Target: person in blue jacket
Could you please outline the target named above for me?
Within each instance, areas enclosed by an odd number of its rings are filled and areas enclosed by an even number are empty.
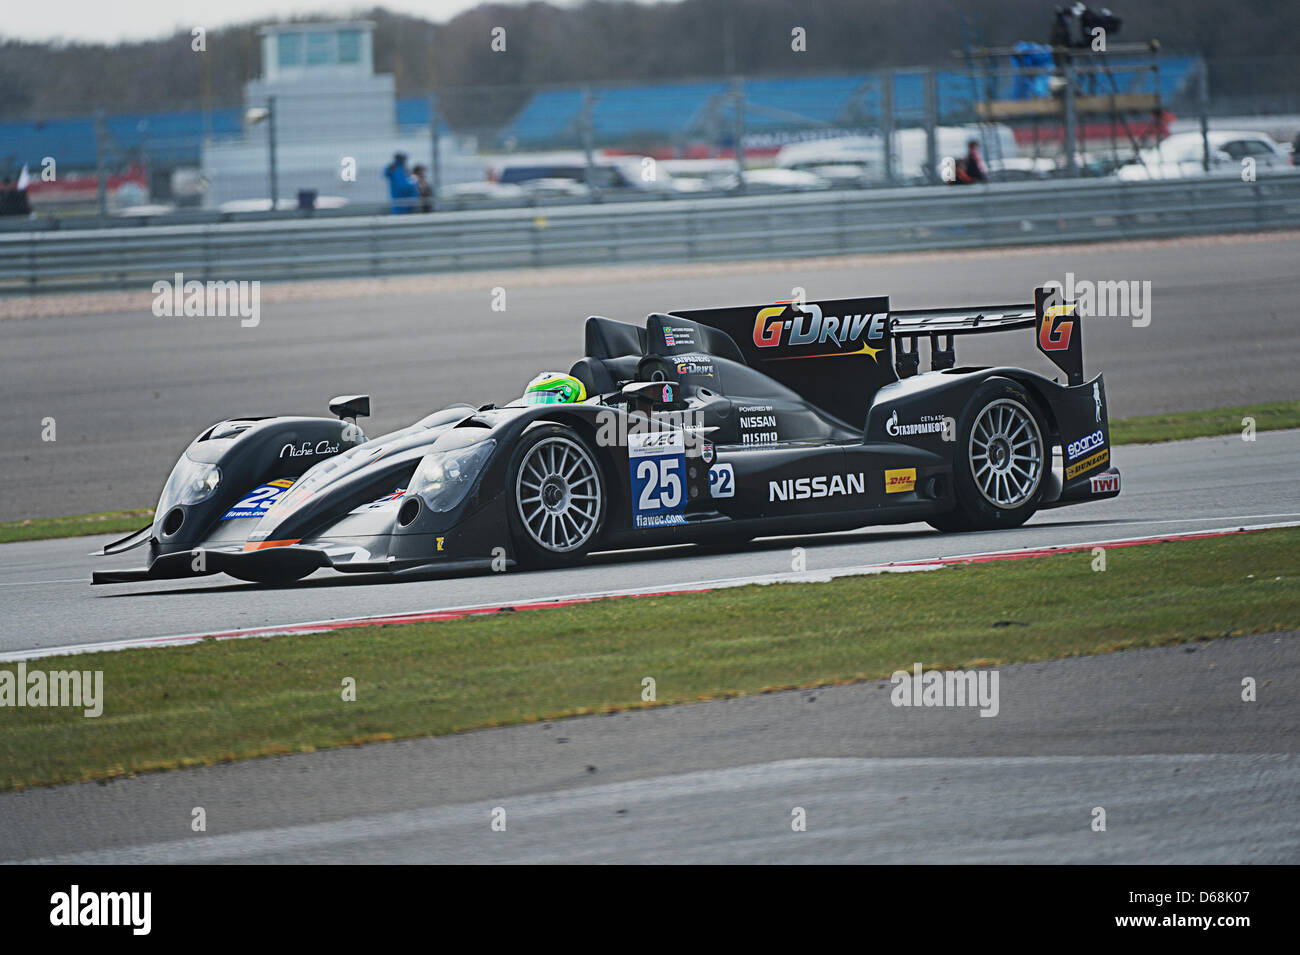
[[[400,152],[395,154],[393,160],[384,170],[384,175],[388,182],[390,198],[394,201],[390,211],[394,214],[413,213],[417,207],[418,189],[416,182],[406,167],[407,156]]]

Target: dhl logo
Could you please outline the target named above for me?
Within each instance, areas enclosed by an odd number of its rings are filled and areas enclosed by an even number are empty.
[[[888,469],[884,472],[885,488],[885,494],[914,491],[916,482],[916,469],[911,467],[906,469]]]

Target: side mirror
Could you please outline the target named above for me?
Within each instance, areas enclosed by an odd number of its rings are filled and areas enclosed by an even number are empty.
[[[370,415],[370,395],[346,395],[335,397],[329,401],[329,411],[339,418],[345,420]]]
[[[648,406],[652,408],[666,408],[679,409],[687,406],[680,384],[674,381],[653,381],[651,382],[635,382],[624,385],[620,393],[623,400],[635,405]]]

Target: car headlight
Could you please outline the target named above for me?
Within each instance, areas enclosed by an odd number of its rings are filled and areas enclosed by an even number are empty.
[[[408,493],[418,494],[432,512],[444,512],[452,509],[464,499],[497,444],[493,438],[459,449],[430,452],[421,462],[412,479]]]
[[[182,456],[173,470],[163,490],[161,498],[161,507],[165,508],[175,504],[192,505],[197,504],[211,497],[221,483],[221,470],[215,465],[194,461],[186,456]]]

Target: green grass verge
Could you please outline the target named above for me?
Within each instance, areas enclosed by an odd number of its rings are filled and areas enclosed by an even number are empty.
[[[1269,403],[1228,408],[1135,417],[1113,421],[1110,425],[1112,444],[1149,443],[1217,435],[1238,434],[1243,430],[1242,418],[1249,416],[1255,418],[1257,432],[1300,427],[1300,401]],[[53,518],[40,518],[0,523],[0,543],[89,535],[125,534],[138,529],[153,518],[152,508]]]
[[[4,543],[92,535],[124,535],[140,529],[153,520],[153,508],[143,508],[51,518],[36,518],[17,521],[0,522],[0,543]]]
[[[644,676],[657,680],[657,705],[879,678],[919,661],[929,667],[996,665],[1300,627],[1300,531],[1289,529],[1222,538],[1111,549],[1106,572],[1094,572],[1091,552],[951,568],[934,572],[839,579],[829,583],[752,586],[696,595],[621,600],[444,622],[350,629],[329,634],[209,642],[187,647],[125,651],[31,661],[31,668],[103,670],[104,709],[96,720],[68,708],[0,708],[0,789],[119,776],[148,771],[638,707]],[[344,702],[340,687],[347,676],[356,680],[356,702]]]
[[[1140,416],[1116,420],[1110,423],[1111,444],[1155,443],[1210,436],[1241,435],[1244,429],[1243,418],[1254,418],[1256,432],[1300,427],[1300,401],[1257,404],[1218,409]]]

